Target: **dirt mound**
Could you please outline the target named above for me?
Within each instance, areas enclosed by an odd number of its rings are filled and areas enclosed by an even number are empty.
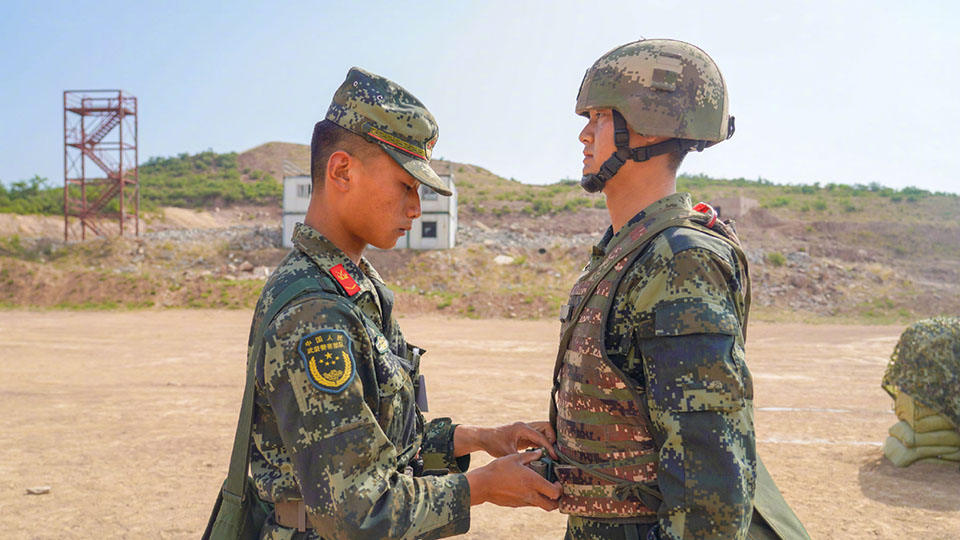
[[[62,238],[64,231],[64,221],[62,216],[24,215],[0,213],[0,237],[16,236],[27,237],[33,237],[38,236],[54,238]]]
[[[238,154],[238,160],[241,170],[246,169],[265,171],[281,182],[283,177],[302,173],[309,174],[310,166],[310,149],[309,145],[281,142],[268,142]],[[288,164],[284,164],[285,160]]]
[[[783,224],[784,221],[771,212],[764,208],[753,208],[748,212],[735,220],[738,227],[742,226],[759,227],[776,227]]]
[[[464,208],[460,215],[460,232],[466,232],[468,239],[473,232],[470,227],[478,228],[480,232],[487,231],[516,232],[535,235],[545,238],[550,237],[562,238],[577,235],[588,235],[595,238],[593,242],[598,241],[611,222],[606,209],[582,208],[575,212],[565,212],[549,215],[534,216],[520,213],[502,217],[477,212],[469,208]],[[546,241],[539,243],[549,245],[556,242]]]
[[[165,207],[162,209],[164,221],[170,225],[177,228],[213,228],[219,225],[217,220],[208,212],[198,211],[190,209],[171,207]]]
[[[280,223],[282,210],[277,208],[254,206],[235,205],[228,208],[222,208],[216,207],[211,210],[201,209],[188,209],[172,207],[165,207],[161,209],[162,217],[151,221],[145,232],[175,229],[209,229],[256,225],[275,226]]]

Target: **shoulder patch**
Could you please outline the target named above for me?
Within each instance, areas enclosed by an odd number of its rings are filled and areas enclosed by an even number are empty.
[[[691,249],[702,249],[713,253],[727,261],[735,259],[735,257],[732,247],[725,241],[697,230],[686,227],[673,227],[665,230],[662,236],[667,243],[671,252],[675,255],[681,252]]]
[[[336,394],[342,392],[354,378],[356,373],[355,362],[352,354],[350,337],[343,330],[325,329],[310,334],[302,338],[298,345],[298,351],[304,362],[304,368],[311,383],[316,387],[324,392]]]

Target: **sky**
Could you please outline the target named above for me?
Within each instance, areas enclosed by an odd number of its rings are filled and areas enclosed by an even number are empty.
[[[680,172],[723,178],[763,178],[778,183],[868,183],[960,193],[960,151],[956,148],[960,118],[960,34],[955,29],[960,3],[915,1],[703,2],[520,1],[350,2],[111,2],[6,1],[0,23],[0,181],[7,183],[40,174],[56,185],[63,182],[63,91],[70,89],[121,89],[139,98],[139,159],[204,151],[241,152],[271,140],[309,144],[313,124],[322,118],[332,96],[352,65],[396,80],[422,100],[436,117],[441,133],[433,157],[479,165],[499,175],[533,184],[581,177],[582,148],[577,136],[585,121],[572,111],[584,71],[610,48],[642,38],[675,38],[697,44],[714,58],[727,80],[737,131],[731,140],[686,158]]]

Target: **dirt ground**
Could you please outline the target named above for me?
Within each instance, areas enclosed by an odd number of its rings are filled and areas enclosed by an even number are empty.
[[[153,212],[141,212],[140,233],[148,233],[172,229],[195,228],[214,229],[242,225],[266,224],[274,226],[279,223],[282,210],[278,207],[264,207],[244,205],[234,205],[228,208],[202,209],[191,209],[172,207],[163,207]],[[15,235],[22,237],[41,237],[62,240],[64,235],[64,216],[32,215],[22,215],[6,213],[0,213],[0,238]],[[70,240],[79,239],[81,232],[79,222],[75,217],[70,219]],[[117,224],[105,219],[102,224],[104,230],[110,237],[118,234]],[[134,224],[131,218],[125,229],[127,236],[132,234]],[[93,238],[92,234],[88,232],[88,238]]]
[[[225,472],[244,378],[243,365],[250,314],[244,311],[170,311],[57,312],[0,311],[0,406],[6,412],[0,419],[0,520],[4,538],[198,538]],[[753,324],[748,343],[748,362],[755,380],[759,453],[813,538],[854,539],[895,538],[960,539],[960,471],[927,464],[898,470],[882,457],[880,446],[894,420],[889,399],[878,386],[885,366],[902,327],[817,325]],[[553,322],[414,318],[400,320],[409,340],[430,350],[422,365],[429,382],[431,410],[465,423],[492,424],[544,418],[558,325]],[[535,509],[511,510],[485,505],[474,509],[469,539],[562,538],[564,516]],[[50,486],[48,495],[27,495],[27,488]],[[476,456],[475,466],[488,461]]]

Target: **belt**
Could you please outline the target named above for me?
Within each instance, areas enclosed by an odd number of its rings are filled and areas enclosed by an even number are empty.
[[[303,500],[289,500],[275,503],[274,510],[274,519],[280,526],[288,528],[294,528],[301,532],[308,530],[305,506]]]

